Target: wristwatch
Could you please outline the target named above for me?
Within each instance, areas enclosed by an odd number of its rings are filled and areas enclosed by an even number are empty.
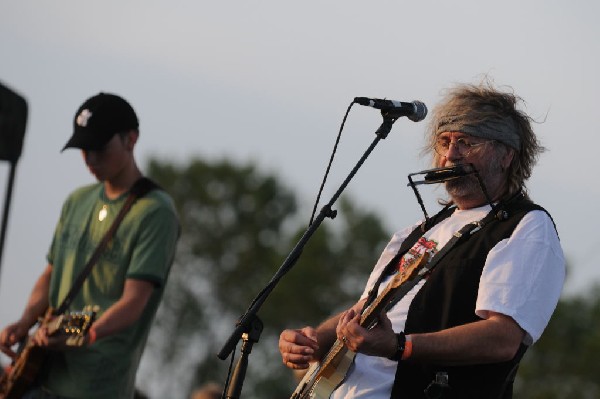
[[[403,355],[405,349],[406,339],[404,332],[401,332],[396,334],[395,333],[397,341],[396,348],[396,352],[391,356],[388,359],[395,361],[400,361]]]

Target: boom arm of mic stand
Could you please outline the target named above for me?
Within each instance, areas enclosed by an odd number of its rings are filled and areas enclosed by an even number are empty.
[[[392,125],[397,118],[389,118],[384,115],[384,122],[376,132],[376,136],[365,152],[327,204],[322,209],[313,222],[307,229],[268,284],[258,295],[253,301],[247,311],[239,320],[234,330],[219,353],[217,355],[219,359],[224,360],[228,357],[244,334],[250,333],[252,324],[258,318],[257,314],[263,304],[278,282],[286,273],[290,271],[299,258],[305,245],[316,231],[326,217],[331,217],[335,214],[332,207],[359,169],[364,163],[379,142],[381,140],[387,137]],[[237,388],[235,392],[239,392],[242,388]],[[239,381],[243,382],[243,378],[238,378]]]

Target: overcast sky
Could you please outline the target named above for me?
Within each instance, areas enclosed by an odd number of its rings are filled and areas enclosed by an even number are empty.
[[[550,211],[556,222],[571,269],[565,293],[581,293],[600,280],[598,223],[600,216],[596,203],[600,197],[596,174],[600,145],[598,123],[600,3],[591,1],[518,1],[490,2],[460,0],[449,2],[360,1],[356,0],[287,2],[271,0],[248,2],[185,1],[58,1],[5,1],[0,6],[0,82],[21,93],[28,101],[30,112],[22,157],[19,163],[0,278],[0,325],[18,318],[35,279],[45,265],[45,256],[63,199],[75,187],[93,181],[76,150],[59,152],[71,133],[73,113],[86,98],[101,91],[114,92],[128,99],[139,114],[141,136],[136,152],[142,167],[151,154],[180,163],[194,156],[212,159],[227,158],[239,163],[254,161],[265,171],[275,173],[300,194],[307,219],[345,110],[356,95],[405,101],[420,100],[432,109],[444,89],[458,82],[477,83],[485,73],[500,86],[509,86],[527,102],[526,111],[540,122],[534,128],[549,151],[543,154],[528,185],[532,198]],[[427,120],[419,123],[398,119],[389,137],[381,142],[345,191],[365,208],[377,211],[385,220],[391,232],[419,219],[421,210],[407,185],[407,174],[430,167],[419,155]],[[328,200],[371,141],[382,119],[376,109],[354,106],[350,114],[324,198]],[[9,167],[0,163],[0,187],[5,188]],[[427,201],[433,203],[435,191]]]

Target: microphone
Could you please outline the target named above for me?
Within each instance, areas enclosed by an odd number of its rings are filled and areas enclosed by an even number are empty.
[[[354,102],[364,106],[368,106],[385,111],[389,111],[398,116],[407,116],[412,122],[418,122],[424,119],[427,114],[427,107],[422,101],[404,102],[382,99],[373,99],[365,97],[355,97]]]

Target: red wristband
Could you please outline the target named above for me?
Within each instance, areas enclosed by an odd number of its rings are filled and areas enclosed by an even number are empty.
[[[412,353],[412,339],[410,335],[406,335],[406,339],[404,351],[402,355],[401,360],[405,360],[409,359]]]

